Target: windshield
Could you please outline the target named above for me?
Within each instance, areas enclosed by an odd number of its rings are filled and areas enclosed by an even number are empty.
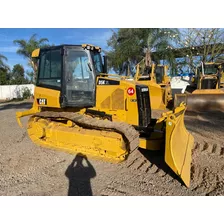
[[[92,78],[92,73],[89,67],[89,61],[87,53],[84,51],[68,50],[68,54],[66,58],[66,73],[68,77],[72,80],[81,79],[87,79]]]
[[[206,75],[210,75],[218,73],[217,72],[217,66],[215,65],[204,65],[204,74]],[[199,68],[200,74],[202,71],[202,67]]]
[[[91,54],[95,69],[97,73],[103,73],[103,67],[102,60],[101,56],[99,52],[95,52],[91,51]]]

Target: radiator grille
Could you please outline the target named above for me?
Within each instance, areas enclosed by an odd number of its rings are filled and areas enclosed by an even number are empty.
[[[202,79],[201,84],[201,89],[215,89],[216,88],[217,80],[218,79]]]
[[[138,106],[139,120],[139,126],[142,127],[146,127],[150,124],[151,118],[151,111],[149,95],[149,90],[147,86],[142,85],[138,85],[136,86],[137,102]]]

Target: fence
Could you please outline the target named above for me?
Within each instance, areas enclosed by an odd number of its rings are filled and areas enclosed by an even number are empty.
[[[32,95],[33,93],[34,95],[34,85],[32,84],[25,84],[23,85],[0,85],[0,100],[10,100],[16,98],[14,99],[21,98],[22,96],[22,94],[25,88],[31,89],[30,90]]]

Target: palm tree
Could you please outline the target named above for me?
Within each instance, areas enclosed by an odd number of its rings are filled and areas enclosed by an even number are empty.
[[[135,64],[141,61],[145,57],[145,53],[151,57],[147,57],[148,64],[151,64],[152,60],[158,62],[160,58],[164,58],[170,61],[171,59],[174,60],[169,50],[170,48],[174,48],[175,43],[179,36],[179,32],[178,29],[160,28],[120,28],[117,33],[114,32],[112,36],[108,41],[108,45],[111,49],[108,55],[110,62],[109,66],[117,70],[122,66],[123,62],[128,60],[132,63]],[[157,57],[153,55],[153,59],[151,56],[153,51],[157,52]]]
[[[33,34],[28,41],[23,39],[16,40],[12,41],[19,46],[18,50],[17,51],[18,54],[23,56],[28,60],[28,64],[33,70],[34,78],[33,76],[33,81],[37,80],[36,79],[37,69],[37,60],[32,58],[32,53],[35,49],[44,47],[49,46],[49,45],[45,43],[49,41],[48,40],[47,38],[42,38],[38,39],[37,36],[37,34]]]
[[[146,63],[151,64],[152,60],[151,56],[151,52],[159,52],[159,56],[152,58],[156,61],[158,61],[162,55],[162,58],[168,60],[168,61],[172,60],[173,56],[169,54],[169,49],[171,49],[175,47],[174,45],[175,45],[179,37],[179,33],[178,29],[160,28],[156,28],[154,29],[148,29],[146,41],[144,48],[145,51],[147,55],[148,61],[149,62]]]
[[[5,63],[4,61],[7,61],[7,57],[3,56],[5,55],[0,54],[0,68],[8,68],[8,67]]]

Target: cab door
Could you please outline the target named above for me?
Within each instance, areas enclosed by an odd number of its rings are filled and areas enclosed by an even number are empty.
[[[96,89],[94,70],[92,60],[89,51],[83,49],[78,47],[66,47],[64,55],[64,74],[65,92],[66,106],[77,107],[91,107],[95,106],[95,87]]]

